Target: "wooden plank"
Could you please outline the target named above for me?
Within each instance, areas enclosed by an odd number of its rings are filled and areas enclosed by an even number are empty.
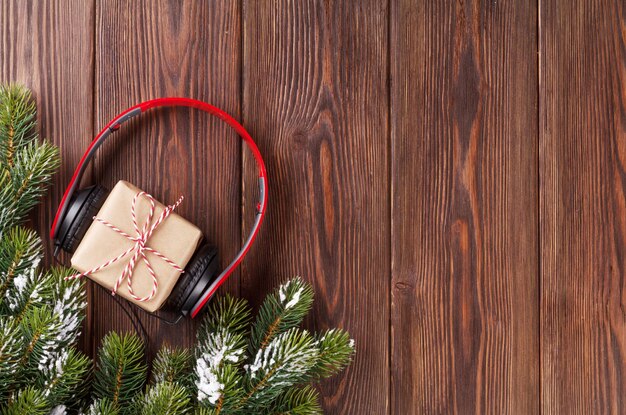
[[[432,2],[392,1],[391,22],[391,57],[392,307],[391,404],[393,414],[452,413],[537,413],[539,409],[538,291],[537,92],[537,5],[529,2]]]
[[[307,326],[317,330],[337,326],[349,330],[356,341],[358,358],[344,374],[321,384],[322,403],[328,414],[384,413],[388,412],[389,282],[389,226],[387,29],[388,13],[386,2],[290,1],[260,2],[244,2],[244,64],[243,71],[244,121],[257,139],[268,166],[269,196],[268,214],[258,242],[242,270],[242,290],[247,298],[272,290],[287,277],[299,274],[314,284],[318,297]],[[245,152],[244,221],[249,230],[257,194],[257,180],[251,155]]]
[[[63,192],[82,153],[80,144],[92,135],[93,67],[93,6],[90,2],[76,1],[59,2],[47,1],[4,1],[0,3],[0,83],[22,83],[32,90],[37,103],[39,132],[42,137],[59,146],[63,159],[59,173],[53,179],[49,195],[37,210],[33,223],[44,241],[49,241],[49,228]],[[51,252],[51,244],[47,244],[47,254]],[[71,42],[72,48],[65,47]]]
[[[542,251],[541,274],[542,293],[541,310],[542,411],[547,414],[578,413],[623,413],[626,393],[626,320],[624,312],[626,237],[625,165],[626,161],[626,6],[623,1],[554,2],[542,0],[540,14],[540,101],[541,247]]]
[[[187,96],[210,102],[239,117],[240,95],[240,7],[238,1],[205,2],[199,1],[181,3],[175,0],[158,2],[140,1],[107,0],[98,2],[96,28],[96,127],[100,128],[120,111],[141,101],[164,96]],[[218,246],[223,264],[233,258],[240,246],[241,212],[241,147],[238,137],[216,118],[195,110],[158,110],[124,126],[98,156],[96,175],[97,181],[110,187],[119,179],[127,179],[165,203],[170,203],[183,194],[186,198],[178,211],[201,229],[208,240]],[[143,314],[143,320],[151,337],[150,354],[159,348],[162,342],[189,346],[194,342],[193,321],[186,321],[175,327],[171,327]],[[113,303],[109,295],[99,292],[94,299],[97,312],[94,321],[95,342],[111,329],[121,330],[130,328],[129,321]],[[234,275],[228,285],[230,292],[238,292],[238,275]]]
[[[49,229],[59,202],[76,165],[82,154],[83,146],[92,134],[93,114],[92,110],[93,96],[93,3],[82,0],[60,1],[18,1],[0,1],[0,83],[22,83],[32,90],[37,103],[39,132],[42,137],[60,147],[62,162],[59,173],[52,178],[52,184],[47,196],[35,211],[31,225],[38,231],[44,243],[46,254],[45,267],[53,262],[51,258],[52,244],[49,239]],[[81,348],[86,349],[90,336],[89,311],[88,309],[85,335],[81,338]],[[89,170],[85,178],[90,176]]]

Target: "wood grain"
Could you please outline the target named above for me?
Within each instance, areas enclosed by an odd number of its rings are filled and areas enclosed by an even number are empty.
[[[175,0],[159,2],[109,0],[97,2],[96,29],[95,121],[98,129],[119,112],[143,100],[167,96],[187,96],[210,102],[239,118],[240,100],[240,4],[236,1],[204,2],[200,1],[183,3]],[[232,259],[240,247],[241,211],[241,148],[239,138],[217,119],[199,111],[182,109],[167,109],[147,114],[125,126],[99,154],[96,164],[96,179],[110,188],[117,180],[125,179],[154,195],[157,199],[170,204],[182,194],[187,198],[177,211],[198,226],[209,241],[219,247],[222,264]],[[188,320],[173,328],[145,315],[143,319],[151,338],[150,355],[163,343],[190,346],[194,341],[193,322]],[[108,330],[130,329],[129,321],[114,304],[108,294],[98,292],[94,300],[97,309],[103,311],[94,317],[94,347]],[[238,274],[233,276],[227,287],[231,292],[238,293]]]
[[[52,216],[74,166],[94,133],[118,112],[142,100],[173,94],[210,101],[241,120],[257,140],[269,168],[269,214],[249,258],[225,289],[257,303],[281,281],[298,273],[314,284],[318,298],[305,326],[316,331],[337,326],[349,330],[357,343],[357,359],[346,372],[320,385],[323,407],[328,414],[533,413],[623,413],[626,390],[626,321],[624,311],[626,235],[626,40],[626,6],[623,1],[446,2],[302,0],[232,1],[0,0],[0,82],[22,82],[33,90],[38,104],[41,135],[60,146],[64,162],[45,201],[32,218],[45,241]],[[185,194],[180,212],[194,222],[219,249],[223,264],[234,256],[251,225],[257,194],[256,170],[250,154],[224,125],[204,114],[187,110],[164,110],[127,124],[98,155],[85,181],[110,185],[125,178],[167,202]],[[83,348],[93,354],[105,332],[132,330],[130,322],[109,296],[92,288]],[[164,343],[189,346],[195,341],[193,321],[172,328],[143,315],[150,337],[149,356]]]
[[[357,358],[344,374],[322,384],[323,407],[329,414],[380,414],[388,412],[389,280],[389,225],[387,24],[388,10],[385,2],[291,1],[260,2],[248,1],[244,3],[243,118],[256,138],[268,165],[269,199],[268,215],[257,244],[242,270],[242,293],[257,302],[284,279],[298,274],[314,284],[317,300],[307,324],[311,329],[322,329],[337,326],[349,330],[357,345]],[[251,155],[244,153],[244,222],[249,228],[256,196],[257,181]]]
[[[48,241],[49,228],[66,185],[82,153],[80,143],[90,138],[92,130],[93,36],[93,5],[89,2],[75,0],[63,2],[51,1],[0,1],[0,83],[20,83],[31,89],[37,103],[39,135],[59,146],[63,159],[59,173],[53,179],[49,194],[37,211],[33,221],[43,240]],[[66,48],[67,44],[72,44],[72,48]],[[48,243],[47,254],[51,251]]]
[[[624,193],[626,173],[626,6],[623,1],[554,2],[541,1],[540,125],[541,217],[541,282],[542,286],[541,321],[542,412],[546,414],[579,413],[624,413],[626,390],[626,317],[625,313],[626,201]]]
[[[392,302],[391,409],[394,414],[458,413],[463,414],[527,414],[539,412],[538,288],[537,93],[537,5],[526,2],[424,2],[400,1],[391,3],[391,86]]]
[[[53,263],[51,257],[52,245],[49,239],[49,228],[65,188],[83,151],[82,144],[87,142],[92,134],[93,114],[92,108],[93,98],[93,3],[84,0],[58,1],[0,1],[0,83],[20,83],[32,90],[37,104],[39,135],[60,147],[62,163],[58,174],[53,177],[48,195],[34,212],[31,225],[38,231],[44,243],[46,254],[45,266]],[[91,325],[89,308],[87,315],[85,330],[81,343],[83,349],[88,348]],[[85,174],[88,181],[91,174],[90,170]]]

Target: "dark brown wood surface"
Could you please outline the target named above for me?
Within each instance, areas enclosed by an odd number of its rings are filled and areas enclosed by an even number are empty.
[[[538,289],[537,93],[536,4],[517,2],[497,4],[398,1],[392,7],[391,49],[392,249],[392,356],[392,412],[397,414],[448,413],[537,413],[539,408]]]
[[[240,119],[256,139],[267,163],[270,201],[267,219],[253,251],[223,291],[246,297],[255,305],[284,278],[299,274],[315,285],[317,300],[305,326],[316,330],[337,326],[349,330],[357,342],[357,359],[344,373],[319,385],[325,411],[334,414],[515,414],[626,413],[626,339],[625,300],[626,174],[626,6],[621,0],[574,2],[538,1],[251,1],[0,0],[0,82],[22,82],[35,91],[42,135],[60,146],[64,161],[48,196],[32,220],[45,238],[58,200],[79,156],[93,136],[114,114],[139,101],[166,95],[188,96],[212,102]],[[100,152],[84,182],[110,185],[125,178],[168,203],[183,193],[187,198],[180,208],[219,249],[223,265],[236,253],[251,224],[258,189],[251,156],[235,135],[216,120],[195,111],[165,110],[131,122]],[[107,330],[133,330],[129,321],[112,299],[90,284],[88,313],[82,347],[93,354]],[[194,342],[194,321],[171,327],[142,314],[150,336],[150,354],[163,343],[188,346]]]
[[[388,148],[389,144],[387,68],[387,5],[374,1],[348,2],[289,1],[265,2],[244,2],[243,95],[243,119],[257,138],[269,172],[269,213],[258,245],[243,266],[242,295],[259,301],[258,293],[268,292],[288,276],[299,274],[314,284],[317,298],[308,326],[319,330],[338,326],[349,329],[357,345],[359,357],[344,375],[326,382],[321,388],[325,406],[330,413],[344,414],[383,413],[387,412],[390,374],[388,365],[390,256]],[[245,153],[244,218],[252,218],[257,182],[251,156]]]
[[[623,1],[589,1],[565,3],[542,2],[540,34],[540,109],[541,245],[541,328],[542,408],[545,414],[584,413],[624,413],[626,392],[626,285],[625,279],[626,233],[626,5]]]

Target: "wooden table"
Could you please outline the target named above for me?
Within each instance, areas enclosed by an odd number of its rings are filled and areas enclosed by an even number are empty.
[[[347,372],[320,385],[325,409],[332,414],[510,413],[517,414],[621,413],[626,390],[626,4],[622,1],[307,1],[248,1],[0,0],[0,81],[21,81],[34,90],[38,104],[41,134],[60,146],[64,160],[51,192],[34,220],[43,236],[77,159],[92,137],[115,113],[144,99],[174,95],[195,97],[224,108],[244,123],[259,143],[269,171],[269,213],[256,247],[225,289],[256,304],[283,279],[298,274],[314,284],[318,298],[305,326],[316,330],[338,325],[352,332],[359,355]],[[222,263],[234,256],[252,222],[257,189],[251,155],[225,126],[199,112],[166,110],[126,126],[98,156],[86,180],[109,185],[126,178],[166,202],[183,193],[187,198],[181,209],[220,248]],[[130,323],[108,296],[90,287],[84,348],[93,353],[106,331],[130,329]],[[153,352],[163,342],[190,346],[195,332],[193,321],[173,328],[146,317]]]

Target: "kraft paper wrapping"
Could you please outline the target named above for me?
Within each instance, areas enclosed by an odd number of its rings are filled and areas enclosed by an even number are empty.
[[[184,269],[195,251],[202,238],[202,231],[173,211],[156,229],[145,245],[158,251]],[[71,259],[72,266],[79,272],[86,272],[99,266],[122,253],[133,245],[131,241],[97,221],[93,221]],[[96,216],[105,220],[132,236],[137,236],[132,223],[131,207],[133,198],[141,190],[126,181],[119,181],[110,193]],[[126,280],[118,287],[117,294],[150,312],[158,310],[166,300],[181,274],[154,254],[147,252],[147,256],[158,279],[158,290],[152,299],[142,302],[135,301],[129,294]],[[132,251],[122,259],[87,277],[111,291],[132,256]],[[132,285],[135,295],[140,298],[149,295],[154,284],[144,261],[139,256],[132,277]],[[136,206],[137,222],[141,230],[151,208],[149,200],[140,195]],[[152,221],[154,223],[166,207],[157,202]]]

